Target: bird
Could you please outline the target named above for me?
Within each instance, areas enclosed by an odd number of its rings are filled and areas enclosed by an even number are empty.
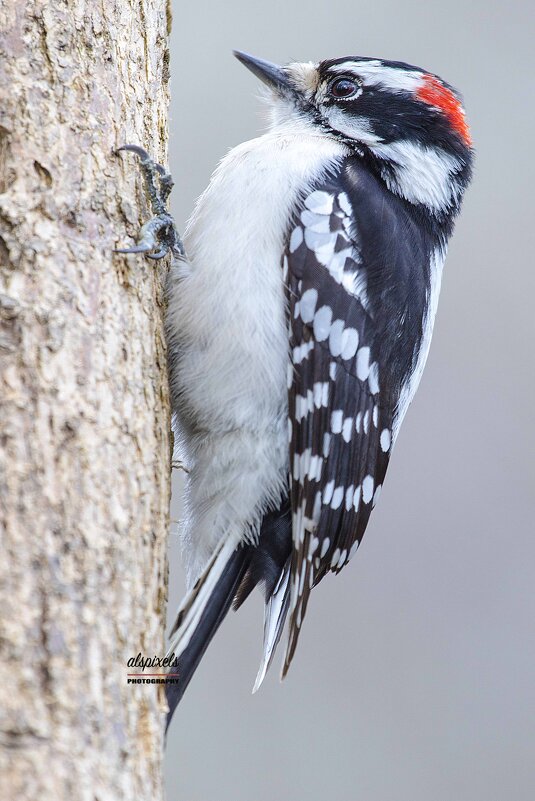
[[[265,604],[262,659],[253,691],[261,685],[286,627],[282,677],[286,675],[296,649],[311,591],[329,573],[339,573],[356,553],[378,499],[399,429],[420,381],[429,350],[447,247],[472,171],[474,150],[460,94],[435,74],[403,62],[355,56],[280,66],[236,50],[235,57],[263,83],[271,120],[265,133],[232,149],[219,163],[180,240],[161,202],[136,249],[158,259],[170,249],[174,256],[167,284],[167,332],[170,385],[177,451],[186,471],[185,512],[180,534],[189,585],[170,636],[169,652],[177,661],[178,683],[167,686],[168,724],[210,641],[232,605],[238,609],[256,586],[264,588]],[[149,190],[161,179],[165,201],[170,188],[162,169],[139,148],[131,147],[144,158]]]

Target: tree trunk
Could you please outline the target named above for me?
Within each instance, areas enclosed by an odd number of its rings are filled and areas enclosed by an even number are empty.
[[[162,798],[161,768],[164,715],[156,685],[127,685],[127,661],[139,652],[162,655],[167,572],[166,547],[170,485],[169,407],[162,322],[164,267],[139,258],[113,255],[112,247],[129,241],[149,212],[134,155],[113,153],[123,143],[142,144],[165,164],[167,141],[169,10],[165,0],[119,0],[95,4],[82,0],[3,0],[0,12],[0,56],[2,63],[0,114],[0,588],[0,711],[0,797],[2,801],[125,801]]]

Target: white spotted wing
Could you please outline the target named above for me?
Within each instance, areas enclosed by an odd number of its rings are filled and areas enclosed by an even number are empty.
[[[391,447],[395,398],[381,363],[386,350],[378,342],[378,331],[371,297],[378,292],[359,241],[358,225],[348,194],[334,177],[306,196],[290,230],[285,259],[285,268],[288,291],[290,352],[289,389],[290,487],[293,540],[290,583],[290,629],[283,674],[287,671],[294,652],[311,588],[330,571],[338,572],[352,556],[362,538],[386,471]]]

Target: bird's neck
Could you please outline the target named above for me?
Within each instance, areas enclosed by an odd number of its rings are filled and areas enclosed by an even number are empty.
[[[364,159],[369,169],[384,182],[389,190],[416,209],[419,214],[426,216],[433,227],[443,231],[446,238],[451,232],[454,220],[459,210],[463,193],[469,179],[469,165],[462,157],[437,147],[430,147],[406,139],[395,142],[379,144],[365,150]]]

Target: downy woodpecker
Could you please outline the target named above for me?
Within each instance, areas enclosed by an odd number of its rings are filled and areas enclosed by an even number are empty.
[[[288,633],[282,675],[286,674],[295,650],[311,590],[329,572],[339,573],[356,551],[378,498],[399,428],[420,380],[429,349],[447,243],[471,173],[472,151],[469,131],[458,92],[435,75],[405,63],[357,56],[279,67],[237,51],[236,57],[268,86],[272,120],[268,132],[231,150],[219,165],[193,213],[182,244],[165,209],[170,178],[139,149],[157,217],[145,226],[138,250],[160,257],[170,248],[174,256],[168,286],[167,332],[172,399],[180,457],[187,467],[186,512],[181,534],[190,589],[178,612],[169,647],[179,658],[180,685],[168,687],[169,720],[208,644],[232,604],[238,607],[258,583],[263,585],[266,599],[263,656],[254,689],[260,685],[288,619]]]

